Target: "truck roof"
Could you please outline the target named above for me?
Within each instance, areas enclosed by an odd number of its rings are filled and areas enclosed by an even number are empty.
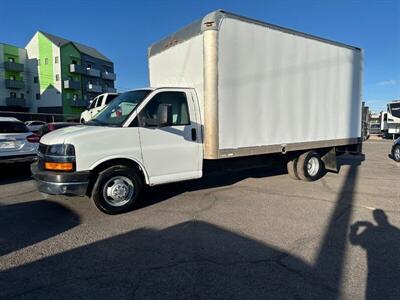
[[[287,28],[257,20],[245,17],[219,9],[208,14],[204,17],[188,25],[167,37],[151,45],[148,49],[148,58],[162,52],[166,49],[181,43],[193,37],[198,35],[207,30],[220,30],[221,21],[225,18],[231,18],[263,26],[284,32],[330,44],[355,50],[361,50],[361,48],[335,41]]]

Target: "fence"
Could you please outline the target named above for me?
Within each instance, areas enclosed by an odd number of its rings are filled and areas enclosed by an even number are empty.
[[[0,116],[3,117],[13,117],[18,119],[22,121],[26,121],[37,120],[48,122],[79,122],[79,116],[77,115],[66,114],[46,113],[37,113],[25,112],[5,111],[0,111]]]

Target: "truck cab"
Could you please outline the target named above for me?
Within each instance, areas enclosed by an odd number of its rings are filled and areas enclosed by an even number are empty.
[[[146,88],[127,92],[120,95],[92,120],[83,125],[61,129],[44,136],[41,140],[38,153],[39,157],[38,163],[32,166],[32,172],[40,191],[48,194],[87,195],[92,197],[97,207],[104,212],[112,214],[128,210],[134,205],[144,185],[154,185],[197,178],[201,177],[203,156],[201,119],[198,101],[194,90],[189,88]]]
[[[80,120],[81,124],[89,121],[100,111],[107,105],[115,98],[118,96],[118,93],[104,93],[94,98],[90,103],[87,109],[81,113]]]

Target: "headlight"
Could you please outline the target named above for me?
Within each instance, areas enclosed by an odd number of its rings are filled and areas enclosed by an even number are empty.
[[[73,145],[69,144],[56,144],[47,146],[47,149],[42,149],[43,153],[39,153],[43,163],[44,170],[61,171],[74,171],[75,167],[75,150]]]
[[[69,144],[53,144],[55,145],[50,145],[45,155],[56,156],[75,156],[75,150],[73,145]]]

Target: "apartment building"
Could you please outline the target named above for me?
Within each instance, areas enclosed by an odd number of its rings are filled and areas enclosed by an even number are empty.
[[[94,48],[47,33],[39,30],[33,37],[26,47],[28,59],[28,69],[32,70],[31,95],[32,93],[31,108],[32,111],[52,113],[77,114],[81,112],[89,103],[91,99],[104,92],[115,92],[114,83],[116,76],[114,72],[114,65],[109,59]]]
[[[13,111],[29,111],[29,106],[26,80],[27,78],[26,57],[26,50],[18,47],[6,44],[0,43],[0,110]]]
[[[26,111],[44,113],[53,113],[78,115],[89,103],[91,99],[104,92],[117,92],[114,87],[115,75],[113,62],[97,50],[91,47],[44,32],[38,30],[24,49],[0,43],[0,110],[13,111]]]

